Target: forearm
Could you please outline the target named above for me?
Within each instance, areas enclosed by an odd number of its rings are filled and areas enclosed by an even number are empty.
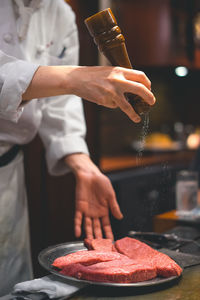
[[[70,84],[70,80],[67,80],[67,77],[70,77],[70,72],[76,68],[79,68],[75,66],[40,66],[36,72],[35,73],[30,84],[27,89],[22,96],[22,100],[24,101],[33,99],[37,98],[50,97],[59,95],[70,94],[72,93],[72,89]]]

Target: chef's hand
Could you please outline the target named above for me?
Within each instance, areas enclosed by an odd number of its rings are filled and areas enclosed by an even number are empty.
[[[82,98],[106,107],[113,108],[119,107],[123,112],[127,114],[130,119],[135,122],[140,122],[141,118],[137,115],[130,103],[127,100],[124,95],[126,93],[130,93],[135,94],[139,96],[146,102],[150,105],[153,105],[155,102],[155,98],[151,90],[151,82],[143,72],[131,69],[123,68],[119,67],[101,66],[95,67],[78,67],[73,70],[68,74],[71,86],[72,90],[72,94],[76,94]]]
[[[99,238],[103,237],[103,231],[105,237],[108,238],[113,239],[113,235],[109,217],[109,209],[115,218],[119,219],[123,218],[123,217],[116,199],[115,193],[111,184],[110,180],[103,174],[100,171],[97,167],[91,160],[88,155],[84,154],[73,154],[65,157],[65,161],[75,175],[76,179],[76,201],[75,222],[74,226],[75,230],[75,236],[79,238],[81,234],[81,230],[82,222],[87,238]]]
[[[79,96],[84,99],[106,107],[113,108],[119,107],[133,122],[140,122],[141,118],[136,113],[133,108],[123,95],[126,93],[130,93],[138,95],[146,102],[152,106],[155,102],[155,98],[151,90],[151,82],[143,72],[131,69],[123,68],[119,67],[101,66],[88,67],[84,66],[40,66],[35,73],[29,86],[22,96],[23,101],[44,97],[47,97],[66,94],[73,94]]]

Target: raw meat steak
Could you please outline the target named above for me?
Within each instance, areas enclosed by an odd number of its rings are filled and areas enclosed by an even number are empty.
[[[158,276],[167,277],[174,276],[178,276],[181,274],[182,270],[179,265],[176,264],[176,262],[166,255],[155,250],[146,244],[135,239],[127,237],[125,237],[115,242],[115,246],[118,251],[124,255],[125,255],[132,259],[137,263],[141,264],[145,264],[146,262],[150,262],[156,267]]]
[[[97,250],[88,250],[80,251],[58,258],[54,261],[53,265],[61,269],[60,273],[65,275],[87,280],[101,282],[131,283],[144,281],[152,279],[158,276],[165,277],[177,276],[181,274],[182,270],[170,257],[155,250],[149,246],[133,238],[126,237],[115,242],[115,251],[119,252],[113,252],[112,241],[108,239],[87,239],[84,241],[86,246],[90,249],[99,249]]]
[[[92,250],[105,251],[116,251],[115,247],[114,246],[113,241],[110,239],[96,238],[98,239],[84,239],[84,244],[88,250]]]
[[[123,258],[124,256],[121,254],[117,252],[101,252],[94,250],[89,251],[85,250],[81,251],[79,251],[77,252],[71,253],[65,256],[59,257],[58,258],[54,260],[53,265],[52,263],[53,266],[61,269],[67,265],[76,263],[80,263],[86,265],[96,264],[96,263],[109,261]]]
[[[115,260],[107,262],[98,263],[93,265],[88,266],[84,266],[81,264],[68,265],[60,272],[61,274],[75,277],[79,279],[83,279],[91,281],[103,282],[122,283],[131,283],[149,280],[155,278],[157,275],[156,268],[149,264],[135,264],[132,260],[128,259],[124,259],[120,260]]]

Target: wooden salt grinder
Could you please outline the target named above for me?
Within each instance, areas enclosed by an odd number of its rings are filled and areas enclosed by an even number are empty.
[[[103,53],[104,55],[113,66],[118,66],[127,68],[132,69],[132,67],[127,51],[125,43],[125,39],[121,32],[116,20],[110,8],[108,8],[95,14],[85,20],[85,23],[91,35],[94,39],[94,41],[98,47],[99,51]],[[136,112],[137,114],[141,115],[149,112],[150,107],[151,106],[138,96],[130,93],[125,93],[125,96]]]

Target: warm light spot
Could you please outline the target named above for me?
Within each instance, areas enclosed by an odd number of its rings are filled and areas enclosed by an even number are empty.
[[[190,149],[195,149],[199,147],[200,143],[200,138],[199,134],[193,133],[194,134],[190,134],[187,139],[187,147]]]
[[[180,67],[176,67],[175,70],[175,74],[180,77],[183,77],[187,75],[188,73],[188,69],[187,68],[183,66],[178,66]]]

